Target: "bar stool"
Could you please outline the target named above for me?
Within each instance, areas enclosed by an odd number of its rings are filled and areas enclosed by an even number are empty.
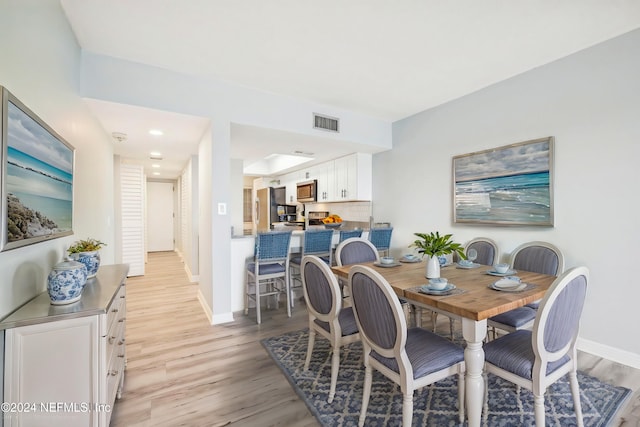
[[[248,315],[249,299],[255,300],[257,324],[261,324],[261,297],[276,296],[276,308],[281,293],[287,294],[287,315],[291,316],[289,297],[290,298],[288,275],[289,265],[289,248],[291,236],[291,231],[283,232],[269,232],[257,234],[253,262],[249,262],[246,267],[245,298],[245,305],[244,314]]]

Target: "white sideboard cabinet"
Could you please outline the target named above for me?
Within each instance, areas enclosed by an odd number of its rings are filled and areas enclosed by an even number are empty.
[[[3,413],[4,427],[37,427],[108,426],[116,397],[121,397],[126,361],[125,329],[126,323],[126,291],[125,282],[128,271],[128,264],[101,266],[96,277],[87,282],[81,300],[68,305],[51,305],[47,291],[43,292],[0,322],[0,329],[5,330],[4,363],[4,400]]]

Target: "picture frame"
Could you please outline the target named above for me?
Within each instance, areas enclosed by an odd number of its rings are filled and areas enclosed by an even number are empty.
[[[73,185],[75,149],[32,111],[5,88],[0,85],[1,109],[0,136],[1,142],[0,162],[1,168],[0,189],[2,200],[0,212],[0,251],[5,251],[40,242],[73,234]]]
[[[453,182],[453,211],[454,223],[525,226],[543,226],[552,227],[554,223],[553,196],[553,160],[554,138],[550,136],[467,154],[454,156],[452,160]]]

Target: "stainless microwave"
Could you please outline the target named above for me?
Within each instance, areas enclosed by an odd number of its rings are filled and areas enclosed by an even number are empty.
[[[297,183],[297,201],[301,203],[316,202],[317,196],[317,183],[316,179],[311,181],[308,181]]]

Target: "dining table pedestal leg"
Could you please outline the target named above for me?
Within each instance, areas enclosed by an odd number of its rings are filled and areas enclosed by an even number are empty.
[[[466,345],[464,356],[466,368],[465,381],[466,409],[469,427],[479,427],[481,422],[484,392],[485,385],[483,375],[484,359],[483,342],[486,336],[487,324],[486,319],[478,321],[466,318],[462,318],[462,330]]]

